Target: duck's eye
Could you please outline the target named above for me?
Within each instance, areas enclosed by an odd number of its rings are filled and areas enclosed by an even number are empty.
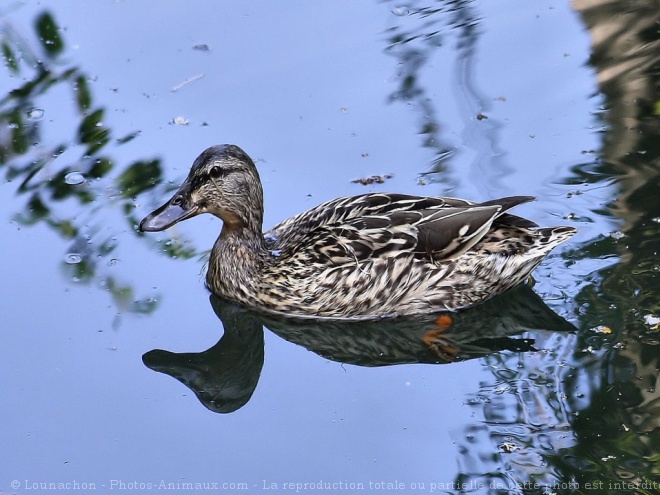
[[[179,206],[182,204],[183,198],[181,195],[177,195],[172,199],[171,204],[175,206]]]
[[[209,175],[213,178],[218,178],[222,176],[224,172],[222,168],[219,166],[214,166],[209,170]]]

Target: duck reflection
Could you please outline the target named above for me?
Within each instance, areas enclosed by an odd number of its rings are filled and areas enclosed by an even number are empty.
[[[224,332],[220,340],[208,350],[197,353],[175,353],[164,350],[153,350],[143,355],[143,363],[152,370],[171,375],[191,389],[205,406],[212,411],[219,413],[230,413],[240,408],[248,402],[256,388],[264,361],[264,336],[263,327],[258,315],[239,306],[211,296],[211,304],[216,314],[223,324]]]
[[[481,357],[500,351],[523,352],[535,351],[533,338],[521,334],[531,331],[571,332],[576,328],[554,312],[525,284],[480,305],[458,312],[421,318],[404,318],[355,322],[306,319],[290,319],[257,313],[211,294],[210,301],[214,311],[223,324],[224,332],[219,342],[209,349],[198,353],[175,353],[163,350],[152,350],[143,356],[143,363],[152,370],[170,375],[189,387],[207,408],[218,413],[233,412],[247,403],[255,390],[263,366],[264,354],[264,326],[285,340],[303,347],[325,358],[343,363],[370,367],[414,363],[443,364]]]

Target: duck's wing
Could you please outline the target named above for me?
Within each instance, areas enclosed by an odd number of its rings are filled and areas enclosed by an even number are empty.
[[[459,256],[479,241],[490,228],[494,220],[505,210],[531,199],[527,197],[505,198],[499,202],[493,201],[482,204],[474,204],[461,199],[423,197],[387,194],[370,194],[354,197],[340,198],[298,215],[275,227],[266,236],[273,248],[280,250],[285,255],[302,254],[311,261],[316,260],[325,263],[338,264],[399,255],[406,252],[423,259],[437,261]]]
[[[340,225],[358,218],[390,213],[394,211],[411,211],[432,208],[442,208],[448,205],[444,198],[425,198],[411,195],[378,193],[346,197],[341,197],[321,204],[287,219],[275,226],[265,233],[265,238],[269,249],[280,250],[297,246],[312,234],[325,227]],[[463,206],[470,203],[465,202]]]
[[[485,207],[447,207],[437,210],[401,211],[355,218],[335,225],[327,225],[311,233],[309,245],[304,248],[307,252],[314,251],[319,258],[328,260],[333,264],[340,264],[355,261],[396,256],[407,252],[419,258],[437,261],[457,256],[479,241],[488,230],[493,220],[500,210],[496,205]]]
[[[465,201],[461,204],[448,204],[447,198],[422,197],[409,195],[377,193],[337,198],[319,205],[285,220],[271,229],[268,233],[279,236],[285,236],[291,231],[312,230],[319,226],[336,224],[356,218],[395,211],[418,210],[430,208],[441,208],[447,206],[465,206],[472,203]],[[464,201],[462,200],[450,200],[454,201]]]

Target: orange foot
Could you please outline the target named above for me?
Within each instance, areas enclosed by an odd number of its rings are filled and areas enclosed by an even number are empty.
[[[447,337],[442,334],[452,325],[453,321],[451,317],[447,315],[441,315],[435,322],[436,326],[422,337],[423,342],[433,354],[446,361],[451,362],[455,361],[460,349]]]

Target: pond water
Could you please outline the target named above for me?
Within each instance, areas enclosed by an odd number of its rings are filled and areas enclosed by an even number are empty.
[[[656,1],[528,1],[294,2],[103,2],[4,2],[0,8],[0,38],[4,60],[0,82],[0,226],[3,241],[0,442],[3,452],[0,485],[2,493],[148,491],[165,488],[194,493],[660,493],[660,397],[658,393],[660,326],[658,239],[660,231],[659,61],[660,17]],[[138,234],[136,224],[179,185],[199,151],[217,143],[236,143],[255,159],[265,187],[265,227],[333,197],[381,191],[485,200],[519,193],[539,198],[517,211],[543,226],[572,225],[580,231],[536,269],[533,290],[526,285],[476,308],[454,314],[449,330],[436,332],[433,350],[422,343],[433,321],[334,326],[270,321],[210,297],[203,284],[206,256],[221,227],[217,218],[199,217],[161,234]]]

